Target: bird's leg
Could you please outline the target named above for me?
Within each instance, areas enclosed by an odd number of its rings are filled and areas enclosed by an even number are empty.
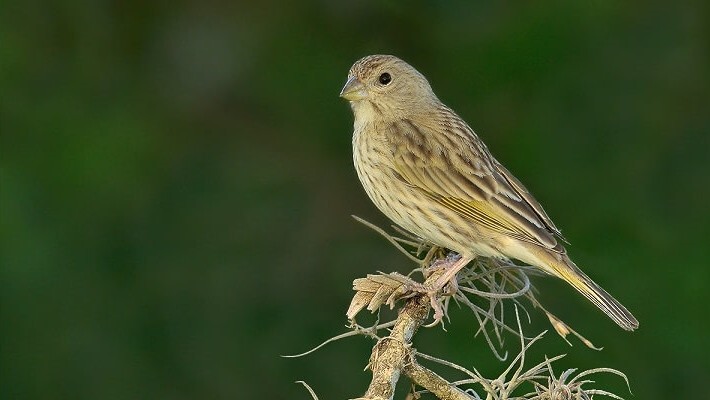
[[[427,276],[434,272],[443,269],[444,273],[437,279],[436,283],[432,286],[432,290],[437,291],[441,290],[448,284],[450,289],[446,291],[447,295],[456,293],[458,286],[456,275],[462,268],[472,260],[472,258],[467,258],[452,252],[446,258],[435,261],[430,267],[426,268]]]
[[[433,326],[442,321],[445,314],[437,293],[444,288],[448,283],[449,289],[444,295],[451,295],[456,293],[458,289],[456,274],[473,259],[464,257],[454,253],[443,259],[435,261],[426,271],[430,273],[443,269],[444,271],[440,277],[438,277],[434,285],[423,288],[420,290],[429,296],[431,306],[434,311],[434,319],[433,323],[427,326]]]
[[[462,257],[458,253],[451,251],[444,257],[434,260],[431,265],[425,268],[426,274],[428,277],[432,273],[441,269],[444,269],[456,261],[457,261]]]

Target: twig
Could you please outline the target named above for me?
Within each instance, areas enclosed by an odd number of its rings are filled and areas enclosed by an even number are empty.
[[[357,325],[354,329],[339,335],[330,338],[324,341],[315,347],[305,352],[297,354],[289,355],[281,355],[281,357],[286,358],[296,358],[305,356],[310,354],[318,350],[324,346],[332,342],[348,337],[359,335],[365,335],[369,336],[376,337],[376,332],[382,329],[388,328],[394,325],[394,321],[389,321],[389,322],[381,324],[367,328],[362,328]]]
[[[471,397],[465,393],[465,392],[430,370],[420,365],[414,361],[405,365],[404,372],[414,383],[428,390],[442,400],[471,400]]]
[[[430,303],[426,296],[418,296],[407,301],[400,311],[394,326],[389,336],[382,339],[374,346],[368,367],[372,370],[372,379],[363,399],[374,400],[388,400],[393,398],[395,388],[401,372],[409,358],[412,337],[426,319],[429,311]]]
[[[311,396],[314,400],[319,400],[318,397],[313,389],[304,381],[298,381],[294,382],[303,385],[307,390]]]

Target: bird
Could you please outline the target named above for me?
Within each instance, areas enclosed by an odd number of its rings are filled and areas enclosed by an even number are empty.
[[[353,161],[357,175],[368,196],[377,208],[397,225],[428,242],[455,252],[459,257],[447,258],[446,272],[437,281],[434,290],[441,290],[448,282],[455,283],[457,272],[476,257],[486,257],[517,260],[565,281],[600,309],[624,330],[632,331],[639,327],[637,319],[624,306],[590,278],[570,259],[564,246],[564,237],[540,204],[518,179],[495,158],[472,128],[450,108],[438,99],[426,77],[409,64],[393,55],[368,55],[352,64],[340,96],[349,102],[354,116],[353,147]]]

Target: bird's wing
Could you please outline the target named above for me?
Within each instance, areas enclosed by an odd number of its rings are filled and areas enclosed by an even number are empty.
[[[493,158],[483,144],[460,118],[436,122],[436,130],[445,129],[448,134],[443,138],[428,127],[409,120],[400,121],[392,126],[400,140],[392,146],[394,166],[397,173],[406,183],[423,191],[426,195],[451,210],[490,230],[555,251],[565,252],[554,236],[560,233],[540,205],[517,179]],[[443,146],[441,140],[447,141]]]
[[[515,191],[533,210],[548,229],[552,233],[566,243],[568,243],[562,234],[560,230],[556,227],[551,219],[540,204],[517,178],[501,164],[493,158],[494,165],[498,171]]]

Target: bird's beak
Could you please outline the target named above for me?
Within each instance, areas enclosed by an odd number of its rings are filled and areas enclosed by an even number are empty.
[[[339,96],[349,101],[356,101],[361,100],[367,97],[367,93],[363,84],[359,80],[354,77],[349,77],[345,85],[342,89]]]

